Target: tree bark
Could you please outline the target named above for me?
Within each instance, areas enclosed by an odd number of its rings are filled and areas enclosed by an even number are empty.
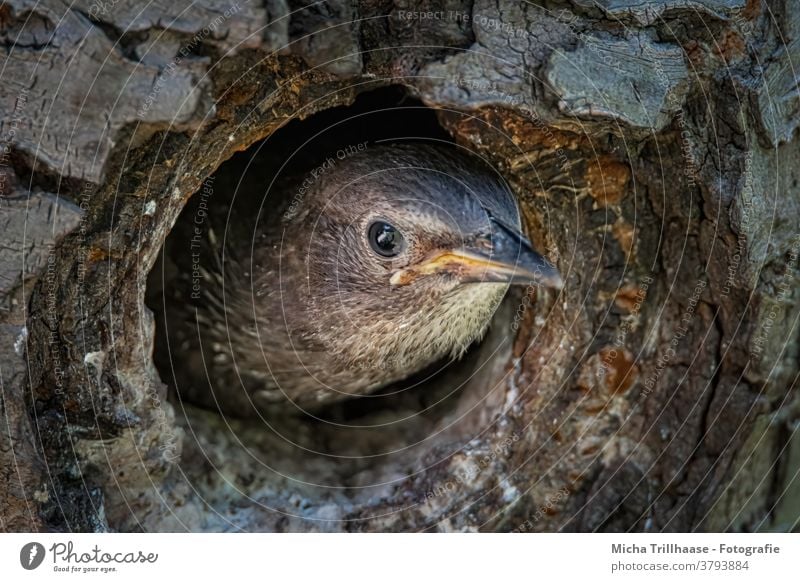
[[[320,5],[284,1],[204,0],[142,5],[128,0],[12,0],[0,7],[0,31],[6,51],[1,73],[2,329],[0,367],[0,529],[11,531],[210,531],[240,529],[251,531],[643,531],[798,530],[800,517],[798,414],[798,271],[800,192],[800,90],[800,8],[795,0],[668,0],[638,5],[620,0],[533,3],[444,0],[330,1]],[[564,292],[512,298],[504,325],[496,325],[487,343],[504,347],[477,387],[446,404],[448,410],[374,446],[414,443],[408,453],[367,456],[366,441],[378,437],[367,429],[348,436],[359,459],[351,463],[322,454],[304,455],[262,425],[224,420],[214,413],[175,406],[152,361],[155,320],[144,302],[148,274],[184,204],[227,158],[268,137],[291,120],[353,102],[359,94],[397,84],[435,110],[440,124],[456,141],[489,158],[512,184],[534,243],[553,259],[566,279]],[[319,445],[312,425],[290,427],[299,444]]]

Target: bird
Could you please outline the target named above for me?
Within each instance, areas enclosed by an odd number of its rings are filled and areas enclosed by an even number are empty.
[[[201,198],[169,235],[163,252],[162,284],[159,290],[161,368],[167,370],[180,400],[238,417],[293,412],[312,414],[330,404],[350,398],[375,397],[375,391],[413,375],[439,361],[457,360],[487,332],[493,314],[511,285],[531,285],[561,290],[563,283],[557,267],[537,251],[523,233],[516,198],[500,175],[484,162],[452,145],[403,142],[365,145],[340,150],[309,170],[264,190],[246,211],[234,203]]]

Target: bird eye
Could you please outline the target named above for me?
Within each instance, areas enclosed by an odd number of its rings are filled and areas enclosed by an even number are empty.
[[[404,239],[401,233],[392,225],[383,221],[376,221],[371,224],[368,230],[368,238],[372,249],[379,255],[383,257],[394,257],[402,252]]]

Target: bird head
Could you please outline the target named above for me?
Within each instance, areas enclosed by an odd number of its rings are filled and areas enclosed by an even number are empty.
[[[318,179],[303,212],[293,218],[293,226],[306,241],[307,294],[312,312],[312,334],[340,347],[347,362],[369,359],[389,360],[401,368],[418,368],[425,360],[459,354],[484,332],[493,313],[510,284],[562,287],[558,270],[533,248],[522,232],[515,199],[503,181],[478,158],[459,153],[453,148],[415,144],[388,146],[377,146],[333,162]]]

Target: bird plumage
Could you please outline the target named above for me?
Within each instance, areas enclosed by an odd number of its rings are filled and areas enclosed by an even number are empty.
[[[380,387],[402,379],[445,357],[457,357],[484,334],[513,276],[500,269],[489,283],[475,277],[483,253],[491,254],[494,235],[520,230],[519,214],[513,196],[497,175],[453,148],[416,144],[374,146],[335,162],[321,174],[297,176],[282,183],[280,195],[268,191],[258,211],[215,200],[202,221],[199,243],[195,221],[187,220],[170,235],[164,255],[172,277],[163,289],[164,340],[169,346],[166,365],[173,367],[175,387],[182,398],[241,417],[259,411],[314,409],[349,396],[369,394]],[[190,244],[200,257],[187,269]],[[381,256],[384,244],[392,256]],[[376,224],[386,232],[374,235]]]

